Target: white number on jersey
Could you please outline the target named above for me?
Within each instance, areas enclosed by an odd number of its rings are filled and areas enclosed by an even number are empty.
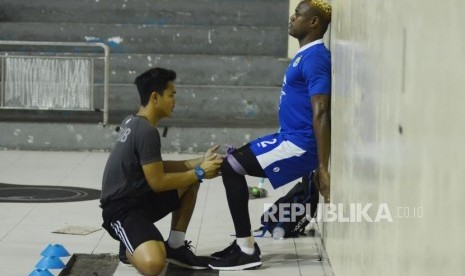
[[[131,132],[131,129],[129,128],[124,127],[122,128],[121,128],[119,136],[117,140],[118,141],[123,143],[127,140],[128,136]]]
[[[268,146],[266,145],[272,145],[276,143],[277,141],[277,139],[273,139],[270,141],[264,141],[260,142],[260,145],[264,148]]]

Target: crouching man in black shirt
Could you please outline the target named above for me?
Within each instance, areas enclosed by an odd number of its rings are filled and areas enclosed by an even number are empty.
[[[175,106],[175,86],[176,72],[160,68],[153,68],[138,76],[135,81],[140,96],[141,106],[137,114],[126,117],[121,124],[118,140],[108,159],[103,177],[101,203],[103,220],[103,226],[111,236],[120,242],[120,261],[130,261],[142,275],[157,275],[163,270],[166,260],[191,269],[207,269],[209,264],[202,262],[191,250],[189,242],[185,241],[185,234],[193,212],[200,183],[204,178],[209,179],[217,176],[223,159],[215,153],[217,146],[209,149],[204,157],[185,161],[163,161],[160,152],[160,137],[156,127],[160,119],[170,116]],[[170,235],[166,243],[154,223],[172,212],[172,219]]]

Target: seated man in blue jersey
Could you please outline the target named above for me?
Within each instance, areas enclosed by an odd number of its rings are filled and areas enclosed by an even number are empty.
[[[251,233],[251,227],[248,206],[249,195],[245,175],[261,177],[267,177],[275,189],[306,175],[316,169],[321,194],[329,201],[329,185],[330,177],[328,169],[330,150],[330,102],[331,80],[331,60],[330,53],[323,43],[323,38],[331,19],[331,5],[324,0],[304,0],[298,4],[294,14],[290,17],[289,34],[298,40],[301,48],[291,62],[285,74],[280,98],[279,113],[280,131],[257,139],[229,154],[221,167],[221,172],[236,233],[236,240],[224,250],[211,255],[219,259],[210,263],[211,268],[221,270],[234,270],[253,269],[261,266],[260,250]]]

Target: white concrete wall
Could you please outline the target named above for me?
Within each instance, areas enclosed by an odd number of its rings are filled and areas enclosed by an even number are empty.
[[[394,222],[368,223],[324,223],[324,239],[333,269],[337,276],[410,276],[465,275],[465,145],[465,0],[436,1],[432,0],[393,0],[389,1],[367,0],[333,0],[333,14],[331,44],[333,63],[332,120],[332,203],[343,203],[347,209],[350,203],[374,203],[369,213],[373,219],[380,204],[387,203]],[[411,218],[399,218],[406,215],[408,209]]]

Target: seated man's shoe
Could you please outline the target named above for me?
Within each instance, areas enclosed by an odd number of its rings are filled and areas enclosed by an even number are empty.
[[[261,252],[256,242],[254,245],[255,250],[252,255],[247,254],[241,250],[239,246],[236,243],[235,246],[231,245],[231,249],[229,250],[229,254],[225,255],[220,259],[212,261],[209,265],[211,269],[220,270],[242,270],[255,269],[259,268],[262,264],[260,254]],[[221,252],[225,251],[226,249],[222,251]]]
[[[229,246],[222,250],[211,254],[211,257],[217,259],[221,259],[229,255],[235,251],[240,250],[240,248],[237,244],[237,242],[235,239]]]
[[[178,248],[171,248],[166,241],[165,245],[167,256],[167,261],[174,264],[182,267],[191,269],[196,270],[209,269],[208,264],[203,260],[195,255],[192,250],[191,241],[185,241],[184,245]]]
[[[235,239],[229,246],[222,250],[211,254],[211,257],[215,259],[221,259],[238,250],[240,250],[240,248],[237,244],[237,242]],[[259,251],[258,252],[259,256],[261,256],[261,253],[260,248],[259,248],[257,243],[255,241],[254,246],[255,250]]]

